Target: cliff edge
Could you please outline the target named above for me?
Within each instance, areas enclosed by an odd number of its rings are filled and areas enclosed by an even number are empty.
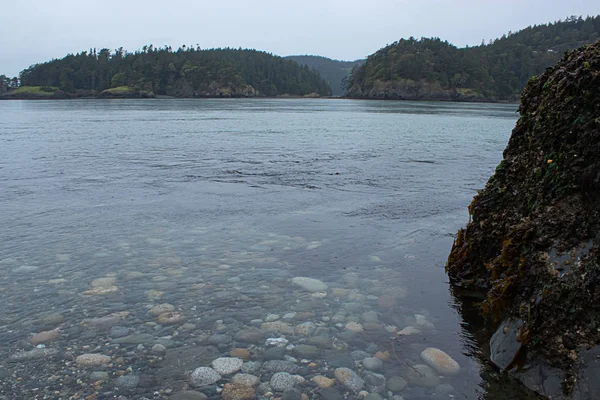
[[[459,229],[445,269],[463,301],[475,293],[480,296],[479,309],[484,316],[489,333],[489,358],[500,368],[511,372],[530,388],[553,398],[600,398],[600,365],[597,345],[600,341],[600,41],[566,54],[556,66],[547,69],[545,73],[530,80],[521,97],[520,117],[494,174],[469,206],[470,220],[465,229]]]

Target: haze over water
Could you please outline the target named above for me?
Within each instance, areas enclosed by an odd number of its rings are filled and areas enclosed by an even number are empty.
[[[279,357],[294,356],[305,380],[319,374],[332,377],[333,366],[346,364],[353,351],[386,352],[389,357],[376,372],[388,378],[400,376],[409,381],[408,387],[398,392],[405,400],[450,397],[440,393],[439,384],[453,385],[455,398],[476,398],[483,393],[479,362],[466,354],[473,343],[462,330],[443,269],[455,233],[468,219],[466,208],[477,189],[481,189],[499,161],[517,116],[514,105],[322,100],[249,100],[4,101],[0,103],[0,286],[0,364],[3,371],[0,392],[8,398],[83,398],[96,392],[100,399],[121,395],[164,399],[188,386],[186,373],[238,348],[248,348],[254,361],[267,361],[265,342],[247,343],[239,334],[259,328],[269,337],[285,336],[290,344],[316,346],[319,353],[310,355],[290,348]],[[405,367],[423,363],[418,356],[425,347],[439,347],[462,365],[460,375],[440,378],[436,389],[413,384]],[[58,328],[60,334],[37,347],[57,350],[32,358],[31,334]],[[326,296],[312,294],[291,282],[294,277],[311,277],[327,284]],[[110,365],[85,367],[73,360],[85,352],[112,356]],[[157,319],[156,305],[173,305],[169,321]],[[91,372],[108,372],[101,386],[94,387]],[[407,337],[395,332],[411,325],[421,332]],[[302,391],[318,399],[318,389],[301,383]],[[139,377],[138,383],[127,386],[120,375]],[[278,334],[263,323],[281,321]],[[353,332],[348,323],[362,323],[363,332]],[[196,355],[179,366],[173,361],[185,359],[185,352]],[[265,382],[273,371],[254,372]],[[488,399],[503,398],[500,393],[487,393]],[[355,365],[363,378],[370,373]],[[318,365],[310,368],[303,358]]]

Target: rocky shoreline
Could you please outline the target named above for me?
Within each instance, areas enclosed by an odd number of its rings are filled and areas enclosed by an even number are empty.
[[[383,100],[435,101],[460,102],[479,102],[492,103],[501,102],[498,98],[486,96],[478,92],[467,89],[453,89],[443,88],[439,83],[435,82],[404,80],[398,80],[396,81],[378,81],[374,82],[373,87],[367,91],[364,90],[357,85],[349,89],[346,97],[356,99]],[[518,98],[513,100],[518,103]],[[509,102],[504,99],[504,103]]]
[[[213,87],[203,91],[196,91],[186,87],[179,88],[164,95],[157,95],[151,91],[139,90],[135,90],[131,88],[119,88],[111,89],[99,92],[80,90],[73,93],[69,93],[56,88],[48,88],[45,90],[34,90],[28,91],[26,87],[0,94],[0,100],[54,100],[77,99],[133,99],[174,98],[205,98],[209,99],[224,98],[263,98],[270,97],[262,95],[248,85],[248,86],[240,88],[227,88]],[[323,97],[316,93],[312,93],[304,96],[296,96],[284,94],[277,96],[270,96],[275,98],[309,98],[311,99]]]
[[[285,271],[273,287],[261,286],[256,293],[278,292],[285,296],[286,307],[265,314],[260,307],[241,307],[222,320],[199,307],[162,303],[162,290],[150,289],[147,293],[149,301],[142,311],[117,311],[101,316],[91,316],[75,323],[64,313],[50,313],[24,324],[34,333],[19,340],[19,350],[4,354],[3,379],[0,385],[0,398],[168,399],[185,400],[213,398],[234,399],[296,399],[317,398],[336,400],[352,397],[370,400],[416,398],[415,393],[428,393],[435,398],[446,398],[455,390],[448,379],[461,372],[461,366],[443,350],[423,345],[413,347],[408,344],[422,342],[421,336],[435,330],[435,324],[422,314],[409,315],[401,327],[386,323],[382,314],[375,309],[396,307],[406,294],[399,288],[395,294],[373,295],[379,288],[367,291],[330,286],[325,282],[309,277],[284,278]],[[88,306],[122,298],[122,283],[115,273],[92,280],[79,295]],[[229,303],[250,302],[252,297],[230,265],[219,265],[214,270],[223,288],[214,294]],[[211,279],[195,283],[191,291],[206,290],[218,282]],[[152,280],[163,290],[171,285],[168,277],[155,276]],[[357,274],[347,274],[343,279],[350,287],[359,283]],[[60,287],[68,284],[64,279],[54,279],[46,284]],[[390,347],[377,345],[371,339],[386,337]],[[144,274],[129,272],[122,280],[140,279]],[[36,271],[18,267],[19,273],[28,274]],[[180,276],[175,268],[170,270],[174,277]],[[407,345],[412,356],[407,358]]]

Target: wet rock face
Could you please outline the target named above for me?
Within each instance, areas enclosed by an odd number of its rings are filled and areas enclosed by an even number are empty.
[[[518,334],[523,324],[520,320],[515,321],[510,320],[501,324],[492,337],[490,341],[490,358],[496,365],[502,369],[509,369],[516,361],[517,357],[521,351],[522,347],[522,343],[518,340],[519,336]]]
[[[600,257],[598,235],[600,226],[600,102],[600,41],[565,55],[563,60],[540,76],[532,78],[523,93],[519,110],[521,116],[514,129],[500,165],[469,207],[470,220],[465,229],[459,230],[447,262],[447,271],[459,294],[465,291],[483,293],[481,311],[487,318],[488,339],[497,331],[502,321],[521,320],[523,324],[506,343],[510,343],[512,349],[503,357],[501,334],[497,334],[493,351],[502,367],[512,369],[515,349],[525,348],[530,356],[538,356],[554,368],[565,371],[565,389],[571,390],[578,374],[576,349],[595,345],[600,338],[596,322],[600,307]]]

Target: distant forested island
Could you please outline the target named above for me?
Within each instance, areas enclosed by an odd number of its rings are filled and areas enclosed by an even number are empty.
[[[154,97],[159,96],[188,97],[251,97],[298,96],[302,97],[341,96],[364,99],[444,100],[453,101],[517,101],[528,80],[558,62],[564,52],[598,40],[600,36],[600,16],[592,17],[570,17],[563,21],[529,27],[474,47],[459,48],[439,38],[402,39],[377,51],[365,60],[339,61],[319,56],[291,56],[284,58],[261,51],[244,49],[203,49],[183,46],[175,50],[170,47],[156,48],[150,45],[132,53],[122,49],[93,49],[32,66],[22,71],[18,79],[0,75],[0,98]]]
[[[387,99],[477,101],[516,101],[530,78],[543,72],[548,67],[558,62],[564,52],[598,40],[600,36],[600,16],[584,18],[572,17],[553,23],[529,27],[475,47],[458,48],[451,44],[438,38],[403,39],[386,46],[370,56],[362,66],[354,69],[348,82],[346,95],[352,98]]]
[[[366,60],[344,61],[336,60],[321,56],[307,55],[292,55],[285,58],[296,61],[301,65],[305,65],[312,69],[317,70],[330,86],[334,96],[343,96],[346,92],[345,88],[347,80],[354,68],[363,64]]]
[[[157,95],[180,97],[244,97],[267,96],[307,96],[314,97],[331,95],[331,88],[316,71],[292,61],[261,51],[242,49],[203,49],[183,46],[175,50],[170,47],[156,48],[151,45],[134,52],[126,52],[122,48],[112,51],[108,49],[86,51],[32,66],[21,72],[17,88],[14,81],[0,76],[5,96],[23,98],[116,97],[153,97]]]

